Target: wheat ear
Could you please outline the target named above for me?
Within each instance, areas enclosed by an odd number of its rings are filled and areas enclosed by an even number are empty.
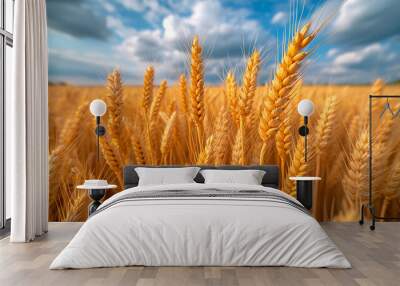
[[[177,110],[177,106],[176,101],[175,99],[171,99],[169,103],[168,104],[166,112],[169,117]]]
[[[256,49],[253,53],[248,60],[245,72],[243,77],[243,81],[241,89],[239,96],[239,109],[241,117],[247,117],[250,113],[252,109],[255,93],[257,86],[257,78],[259,70],[260,62],[260,54]]]
[[[204,70],[202,56],[202,49],[199,43],[199,40],[197,36],[195,36],[192,43],[191,54],[191,83],[190,90],[191,106],[192,118],[197,129],[198,139],[199,145],[202,145],[203,139],[204,128],[203,123],[205,113],[204,112]]]
[[[225,88],[229,106],[229,110],[232,118],[235,124],[239,127],[240,123],[240,116],[238,104],[238,96],[237,85],[234,74],[230,71],[227,75],[225,82]]]
[[[49,159],[49,176],[50,180],[49,189],[49,208],[50,220],[57,220],[57,218],[52,216],[57,213],[56,210],[56,198],[57,194],[56,192],[60,177],[58,174],[63,174],[62,169],[66,167],[66,163],[63,157],[69,150],[73,148],[80,133],[81,124],[88,113],[89,107],[87,101],[84,101],[77,109],[73,115],[68,118],[64,125],[59,138],[56,148],[54,148],[50,154]]]
[[[320,157],[328,145],[333,130],[335,119],[337,103],[337,99],[336,96],[332,96],[327,99],[324,107],[319,119],[318,120],[316,128],[315,147],[316,155]]]
[[[242,86],[240,91],[238,105],[239,103],[240,123],[240,133],[242,137],[241,142],[241,149],[240,164],[243,165],[247,163],[246,150],[246,120],[252,110],[253,102],[257,85],[257,78],[259,69],[260,61],[260,54],[256,49],[253,53],[248,60],[245,73],[244,73]]]
[[[369,148],[368,142],[369,140],[368,129],[364,128],[357,139],[347,161],[346,170],[342,183],[343,183],[343,189],[345,193],[349,207],[353,207],[355,209],[359,209],[360,205],[360,199],[362,194],[366,192],[368,187],[368,179],[367,175],[368,165],[368,156]]]
[[[229,124],[228,113],[224,108],[221,108],[217,122],[217,125],[215,133],[214,146],[214,159],[215,165],[222,165],[226,163],[225,160],[227,149],[229,137]]]
[[[303,51],[315,37],[316,33],[308,33],[312,23],[307,23],[301,30],[296,33],[289,44],[287,49],[275,73],[274,78],[270,86],[269,91],[265,97],[263,104],[259,126],[259,135],[263,142],[263,146],[260,156],[260,163],[263,164],[267,145],[269,140],[275,136],[281,122],[281,114],[287,105],[290,98],[290,95],[295,83],[301,77],[299,70],[301,64],[307,55],[307,52]]]
[[[151,65],[146,69],[144,77],[143,89],[142,106],[145,113],[146,115],[149,111],[150,105],[152,100],[154,85],[153,86],[154,78],[154,69]]]
[[[280,162],[281,174],[284,174],[286,165],[286,159],[289,154],[290,154],[293,137],[292,130],[292,125],[291,125],[289,113],[285,111],[285,116],[277,133],[276,134],[276,138],[275,143],[278,155]]]
[[[140,165],[145,165],[146,163],[146,161],[143,149],[139,140],[136,136],[132,135],[131,138],[131,142],[133,146],[134,155],[136,163]]]
[[[170,153],[172,148],[173,140],[173,133],[175,128],[177,115],[176,117],[176,112],[174,112],[170,117],[165,126],[161,141],[160,147],[161,157],[161,161],[166,164]]]
[[[108,141],[105,136],[101,136],[103,137],[100,137],[100,145],[103,156],[107,164],[113,172],[117,179],[120,186],[123,186],[122,173],[122,167],[120,162],[119,157],[113,147]]]
[[[234,140],[234,143],[232,149],[231,163],[234,164],[240,164],[242,151],[242,138],[240,130],[240,128],[236,133]]]
[[[153,99],[151,105],[148,118],[146,142],[148,149],[148,153],[150,157],[151,164],[156,164],[157,160],[157,151],[154,146],[158,145],[158,138],[157,133],[158,129],[157,127],[159,120],[159,113],[161,105],[161,102],[164,97],[166,93],[167,87],[167,83],[164,79],[161,83],[157,93]]]
[[[385,82],[381,79],[379,78],[375,80],[371,88],[370,94],[377,96],[382,96],[385,84]],[[383,102],[380,100],[372,100],[372,112],[374,113],[380,111],[383,106]]]
[[[179,80],[179,93],[180,111],[185,114],[187,114],[189,110],[188,106],[188,102],[187,98],[188,94],[187,89],[187,82],[186,78],[184,74],[181,74]]]
[[[381,143],[387,143],[393,131],[393,126],[395,122],[395,117],[390,113],[386,113],[382,116],[384,117],[379,121],[379,125],[377,126],[376,135],[376,140],[374,141]],[[393,110],[399,110],[400,108],[400,104],[397,104],[394,108]]]
[[[108,91],[107,96],[108,122],[108,130],[111,139],[111,143],[119,150],[121,149],[122,117],[123,91],[123,85],[121,75],[119,70],[115,70],[107,77],[107,87]],[[121,150],[122,153],[126,150]]]
[[[295,181],[290,180],[290,177],[295,176],[305,176],[308,170],[308,162],[305,162],[304,153],[304,139],[303,141],[301,137],[297,141],[296,146],[292,155],[291,161],[288,170],[287,175],[284,182],[284,186],[283,188],[285,192],[290,194],[294,196],[296,191]],[[312,158],[312,154],[309,155],[311,155],[308,159],[309,162]]]
[[[197,165],[203,165],[208,164],[211,160],[212,153],[212,149],[214,138],[212,134],[208,139],[207,137],[206,143],[204,148],[199,155],[197,162]]]
[[[165,96],[167,88],[167,81],[163,80],[160,85],[159,89],[151,104],[149,119],[150,119],[150,129],[155,129],[158,122],[158,118],[162,100]]]

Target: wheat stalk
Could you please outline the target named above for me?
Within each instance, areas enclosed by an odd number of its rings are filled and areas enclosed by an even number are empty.
[[[312,23],[308,23],[299,31],[295,34],[288,46],[287,50],[282,59],[275,73],[274,78],[270,86],[269,91],[265,97],[263,104],[259,126],[259,135],[263,142],[263,146],[261,150],[260,159],[260,164],[264,163],[264,158],[269,140],[274,137],[282,121],[281,118],[281,114],[289,102],[291,92],[296,82],[301,76],[299,70],[301,64],[307,55],[307,52],[303,51],[315,37],[316,33],[308,33]]]
[[[292,135],[292,127],[290,123],[290,119],[289,114],[285,114],[287,115],[283,120],[281,124],[281,126],[276,134],[276,137],[275,144],[280,162],[281,173],[285,173],[285,164],[287,156],[290,154],[293,136]]]
[[[396,156],[394,163],[395,164],[391,167],[391,171],[389,176],[386,181],[388,181],[387,182],[383,190],[384,201],[383,202],[380,215],[383,217],[386,215],[387,209],[390,203],[394,201],[399,199],[400,194],[399,190],[400,184],[400,156]]]

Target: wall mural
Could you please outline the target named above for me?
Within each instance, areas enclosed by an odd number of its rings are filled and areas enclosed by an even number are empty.
[[[112,192],[120,192],[122,185],[122,167],[129,163],[149,165],[164,164],[280,164],[282,190],[295,196],[295,185],[289,176],[312,175],[321,176],[313,210],[316,219],[337,221],[358,220],[359,208],[368,198],[368,95],[400,94],[400,67],[399,28],[387,33],[381,32],[395,15],[378,13],[386,5],[399,6],[399,1],[371,1],[371,8],[356,0],[345,3],[338,1],[290,1],[286,4],[264,1],[152,1],[115,0],[111,1],[80,0],[72,2],[48,1],[49,47],[49,101],[50,221],[81,221],[86,219],[89,199],[85,191],[76,191],[76,186],[91,178],[101,178],[120,187]],[[380,216],[400,216],[400,128],[400,118],[393,116],[400,108],[400,99],[378,100],[372,105],[374,130],[373,147],[374,201]],[[107,114],[101,119],[107,130],[105,136],[100,139],[100,161],[96,160],[95,118],[89,113],[89,103],[97,97],[107,102]],[[304,138],[297,134],[303,120],[297,112],[298,101],[306,98],[314,101],[315,109],[309,120],[308,161],[304,161]],[[363,31],[372,11],[383,20],[366,35]],[[392,112],[383,112],[389,105]],[[357,11],[352,5],[363,8]],[[337,11],[334,18],[331,11]]]

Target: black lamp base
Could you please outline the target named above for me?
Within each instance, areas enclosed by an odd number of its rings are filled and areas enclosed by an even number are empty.
[[[94,213],[101,204],[100,200],[105,196],[106,190],[104,189],[92,189],[87,193],[89,193],[89,197],[93,200],[88,207],[88,212],[89,216]]]
[[[313,190],[313,181],[311,180],[298,180],[297,183],[297,200],[301,202],[304,206],[306,208],[311,211],[312,206],[312,202],[313,198],[312,194]]]

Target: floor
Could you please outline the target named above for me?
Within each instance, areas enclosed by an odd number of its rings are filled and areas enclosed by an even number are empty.
[[[231,286],[240,285],[244,286],[283,285],[400,285],[400,223],[378,223],[377,228],[373,233],[369,230],[368,225],[360,226],[356,223],[322,223],[323,227],[344,253],[352,264],[353,268],[348,270],[330,269],[310,269],[279,267],[134,267],[80,270],[48,270],[48,266],[54,257],[59,253],[80,227],[82,223],[50,223],[48,234],[32,243],[26,244],[9,244],[8,238],[0,240],[0,285],[5,286],[30,285],[66,285],[70,286],[79,285],[131,285],[142,286],[165,285],[169,286],[190,285],[222,285]]]

